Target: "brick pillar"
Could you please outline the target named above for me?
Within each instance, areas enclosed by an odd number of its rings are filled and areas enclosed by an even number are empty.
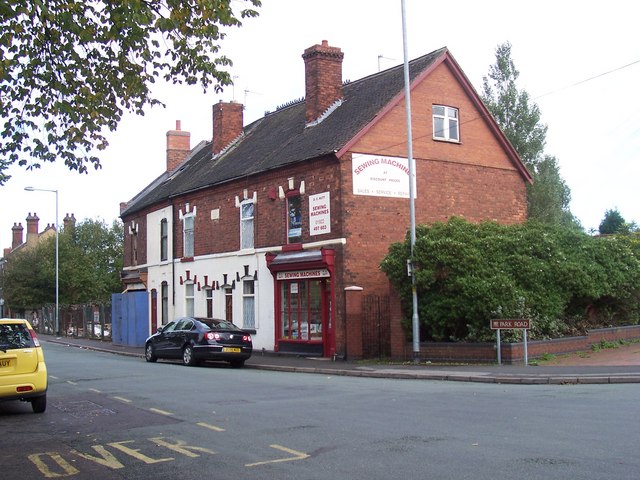
[[[345,351],[345,357],[349,359],[357,359],[362,358],[363,354],[362,345],[362,326],[363,322],[362,317],[363,313],[362,304],[363,291],[362,287],[352,286],[345,288],[345,342],[346,346]]]

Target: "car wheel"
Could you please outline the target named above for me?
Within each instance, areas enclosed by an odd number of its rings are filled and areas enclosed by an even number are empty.
[[[197,364],[197,361],[194,356],[193,347],[190,345],[188,345],[184,347],[183,354],[183,363],[188,366],[193,366]]]
[[[45,412],[47,404],[47,399],[46,394],[41,396],[34,398],[30,400],[33,412],[36,413],[41,413]]]
[[[236,368],[241,368],[244,366],[245,362],[245,360],[243,359],[241,360],[231,360],[230,363],[231,367]]]
[[[153,345],[149,342],[145,347],[145,360],[148,362],[156,362],[157,358],[154,351]]]

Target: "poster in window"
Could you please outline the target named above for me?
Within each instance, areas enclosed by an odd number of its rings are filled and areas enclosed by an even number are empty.
[[[301,202],[300,196],[288,197],[288,238],[290,242],[300,241],[302,236],[302,225]]]

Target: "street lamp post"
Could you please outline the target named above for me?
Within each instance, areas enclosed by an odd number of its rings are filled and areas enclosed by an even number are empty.
[[[59,233],[58,210],[58,190],[50,189],[43,189],[31,187],[25,187],[25,191],[36,191],[51,192],[55,193],[55,307],[54,328],[54,332],[57,336],[60,334],[59,323]]]

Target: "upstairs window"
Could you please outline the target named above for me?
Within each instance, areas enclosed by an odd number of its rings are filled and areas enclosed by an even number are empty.
[[[298,243],[302,241],[302,212],[301,197],[298,195],[293,195],[287,198],[287,243]]]
[[[435,139],[455,142],[459,142],[459,124],[458,109],[450,107],[438,105],[432,105],[433,121],[433,138]]]
[[[183,256],[188,258],[194,256],[194,222],[195,218],[192,214],[184,217],[183,222],[183,237],[184,241],[183,248]]]
[[[167,219],[162,219],[160,223],[160,260],[165,262],[168,258],[168,226]]]
[[[240,209],[240,237],[241,249],[249,249],[254,247],[254,204],[252,200],[242,202]]]

